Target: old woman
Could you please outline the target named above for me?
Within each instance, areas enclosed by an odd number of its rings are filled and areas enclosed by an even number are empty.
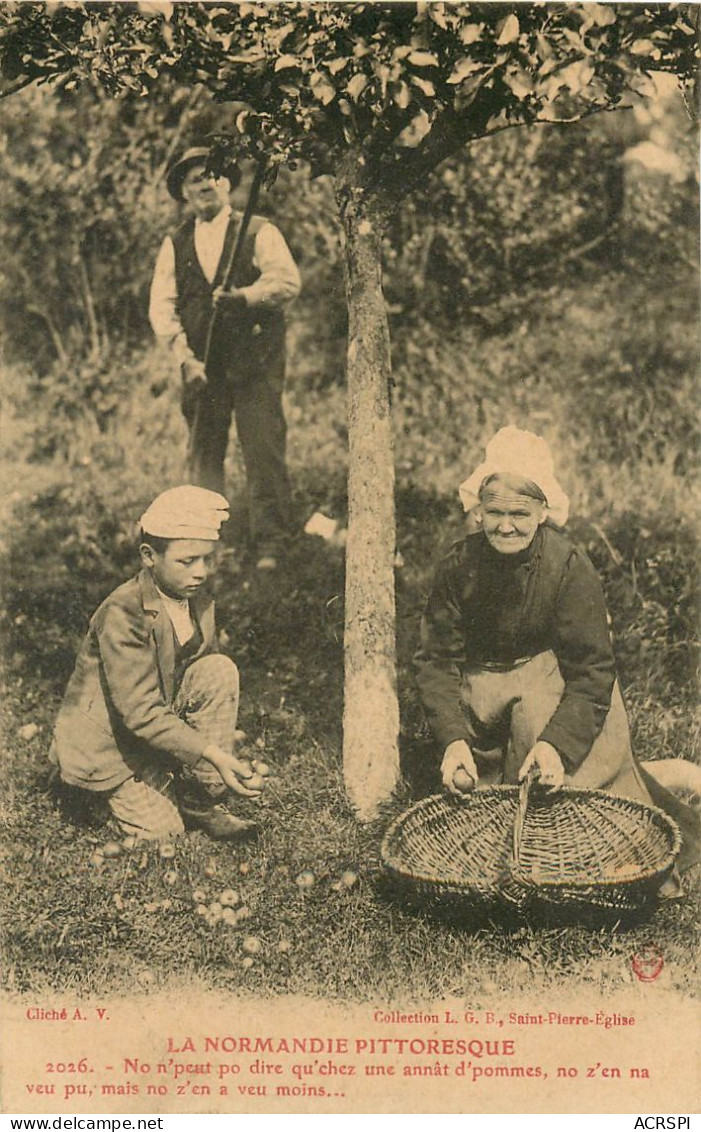
[[[562,530],[568,516],[568,498],[556,478],[551,453],[544,439],[511,426],[501,429],[487,445],[485,459],[459,489],[475,530],[455,544],[439,565],[422,621],[420,646],[415,659],[419,690],[430,724],[442,750],[441,776],[445,788],[456,796],[482,783],[516,783],[532,767],[537,768],[541,782],[555,788],[567,785],[600,789],[651,804],[651,794],[680,820],[679,802],[658,785],[633,757],[626,714],[617,680],[602,586],[589,559]],[[698,850],[698,818],[690,811],[681,815],[696,840],[696,850],[686,843],[685,854]]]

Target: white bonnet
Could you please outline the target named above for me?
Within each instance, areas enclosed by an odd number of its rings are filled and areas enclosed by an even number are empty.
[[[549,517],[559,526],[565,526],[569,512],[569,499],[555,477],[553,456],[547,443],[542,437],[510,425],[499,430],[486,445],[485,459],[459,487],[459,494],[465,511],[469,511],[478,504],[480,487],[486,478],[497,473],[515,476],[530,480],[539,487],[546,499]]]

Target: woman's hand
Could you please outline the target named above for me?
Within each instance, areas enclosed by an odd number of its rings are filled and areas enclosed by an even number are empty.
[[[445,751],[441,766],[442,783],[450,793],[458,797],[473,789],[477,783],[479,776],[470,747],[464,740],[458,740],[448,745]]]
[[[249,763],[238,759],[214,744],[210,744],[205,750],[202,757],[211,763],[217,770],[226,786],[235,792],[247,797],[258,798],[262,791],[257,785],[260,781],[259,776],[254,776],[254,771]],[[247,786],[247,781],[252,779],[256,786],[251,787]]]
[[[560,789],[564,785],[565,770],[558,751],[546,741],[538,741],[530,750],[519,771],[519,780],[523,779],[533,765],[540,770],[540,782],[555,789]]]

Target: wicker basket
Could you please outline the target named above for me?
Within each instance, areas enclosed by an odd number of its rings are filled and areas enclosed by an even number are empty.
[[[397,885],[421,901],[473,912],[482,908],[577,912],[590,908],[632,914],[653,904],[660,884],[670,871],[682,843],[678,827],[668,816],[656,808],[599,791],[568,788],[550,792],[528,781],[519,786],[499,786],[479,789],[461,799],[439,794],[419,801],[393,822],[384,836],[381,852],[383,864]]]

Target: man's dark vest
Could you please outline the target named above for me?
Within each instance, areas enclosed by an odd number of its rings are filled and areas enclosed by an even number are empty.
[[[284,371],[284,349],[285,325],[283,313],[278,309],[264,310],[257,306],[231,314],[218,313],[211,345],[208,368],[209,378],[226,377],[237,382],[265,371],[278,376]],[[203,360],[213,306],[211,293],[220,284],[238,232],[240,216],[233,213],[227,229],[222,255],[213,282],[209,283],[203,272],[196,254],[194,239],[195,222],[193,217],[182,225],[173,236],[177,301],[177,310],[189,344],[198,359]],[[255,238],[262,225],[267,222],[264,217],[253,216],[247,231],[238,265],[230,284],[236,287],[248,286],[261,275],[253,263]]]

